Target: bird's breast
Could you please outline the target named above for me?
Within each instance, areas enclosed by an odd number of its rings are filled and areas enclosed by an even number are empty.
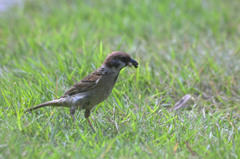
[[[104,75],[99,79],[98,83],[94,89],[90,90],[90,96],[91,96],[93,101],[95,102],[92,102],[96,105],[105,100],[111,93],[114,86],[116,82],[116,77],[117,79],[118,74],[114,74],[116,75]]]

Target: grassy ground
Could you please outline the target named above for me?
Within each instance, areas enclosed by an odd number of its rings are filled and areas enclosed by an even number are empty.
[[[108,1],[104,0],[94,1],[73,1],[43,0],[41,1],[26,1],[25,5],[20,5],[0,15],[0,144],[0,158],[66,158],[71,156],[77,158],[240,158],[240,90],[240,18],[239,1],[211,0],[195,0],[131,1]],[[110,97],[93,110],[91,119],[97,132],[93,133],[85,119],[82,112],[77,112],[77,124],[72,122],[68,109],[48,107],[34,111],[31,115],[23,112],[29,107],[59,97],[73,84],[100,66],[108,54],[116,49],[127,52],[140,63],[140,67],[136,69],[125,68],[121,73],[117,83]],[[192,100],[187,104],[185,109],[175,112],[168,112],[170,108],[186,94],[192,95]]]

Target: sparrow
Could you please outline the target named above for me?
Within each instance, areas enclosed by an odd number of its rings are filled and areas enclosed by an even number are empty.
[[[58,99],[50,101],[37,105],[26,110],[26,112],[29,112],[39,108],[46,107],[44,106],[65,107],[70,108],[70,115],[75,123],[75,117],[74,115],[76,110],[85,110],[84,115],[93,131],[94,129],[91,122],[89,118],[91,111],[96,105],[104,101],[110,94],[117,80],[119,73],[121,69],[127,66],[132,67],[133,65],[136,69],[138,66],[138,62],[133,59],[130,55],[124,52],[119,51],[115,51],[108,55],[103,63],[100,67],[90,74],[75,84],[69,89]]]

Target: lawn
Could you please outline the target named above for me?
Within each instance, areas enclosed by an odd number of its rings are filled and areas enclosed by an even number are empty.
[[[45,0],[38,1],[26,0],[25,2],[0,13],[0,158],[138,158],[240,158],[240,28],[240,2],[233,0],[172,0],[112,1],[100,0],[96,1],[92,0],[75,1]],[[67,108],[45,107],[30,113],[23,112],[30,107],[60,97],[72,85],[93,71],[101,65],[108,54],[116,50],[127,52],[141,64],[138,69],[124,68],[121,72],[117,83],[108,99],[95,107],[90,117],[94,127],[98,131],[93,132],[84,117],[83,111],[75,113],[77,120],[74,124]],[[183,108],[173,112],[169,110],[188,93],[192,98],[185,104]]]

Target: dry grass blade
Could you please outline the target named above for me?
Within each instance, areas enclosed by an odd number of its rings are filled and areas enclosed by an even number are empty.
[[[59,99],[57,97],[58,85],[58,77],[57,75],[56,84],[55,95],[55,99]]]
[[[177,110],[184,107],[184,106],[188,101],[191,97],[192,96],[188,94],[186,95],[178,102],[173,106],[174,107],[170,109],[170,111]]]
[[[173,153],[174,155],[176,151],[179,143],[177,142],[174,148]]]

